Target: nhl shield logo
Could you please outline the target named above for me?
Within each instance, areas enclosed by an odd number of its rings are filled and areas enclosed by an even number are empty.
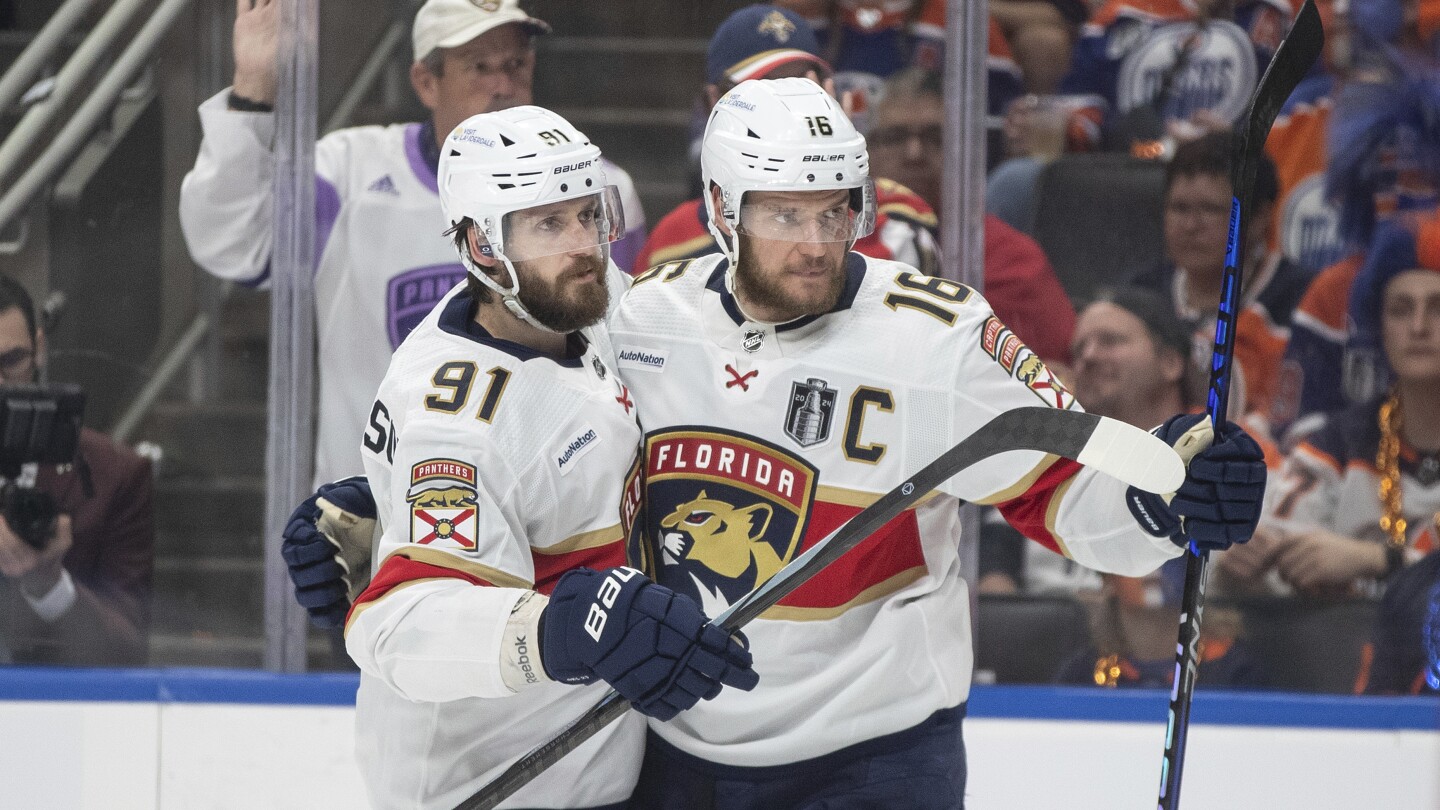
[[[653,433],[646,440],[644,475],[645,507],[643,521],[651,553],[631,556],[654,565],[658,582],[695,599],[711,617],[768,580],[797,554],[805,536],[815,489],[815,468],[789,452],[753,437],[716,430],[684,427]]]
[[[829,388],[825,379],[809,378],[805,382],[795,381],[792,385],[792,392],[785,423],[785,434],[802,447],[809,447],[825,442],[829,437],[836,400],[837,390]]]
[[[763,346],[765,335],[765,331],[752,329],[745,332],[742,343],[744,350],[749,353],[753,353],[759,350]]]

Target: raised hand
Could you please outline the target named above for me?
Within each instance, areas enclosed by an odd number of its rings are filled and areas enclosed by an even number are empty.
[[[235,68],[232,90],[235,94],[251,101],[274,105],[277,93],[277,68],[279,9],[279,0],[237,0],[236,19],[233,31],[233,48]]]

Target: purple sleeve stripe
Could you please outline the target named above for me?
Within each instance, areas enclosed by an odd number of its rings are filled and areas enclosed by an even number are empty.
[[[336,187],[328,181],[317,175],[316,180],[315,206],[316,216],[315,245],[315,268],[317,271],[341,207],[341,201]],[[267,267],[266,276],[269,272]]]

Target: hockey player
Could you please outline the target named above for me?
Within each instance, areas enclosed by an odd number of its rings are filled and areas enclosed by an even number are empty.
[[[370,410],[363,455],[382,527],[376,575],[349,613],[346,646],[363,671],[357,702],[357,753],[374,807],[452,808],[516,757],[552,736],[603,694],[605,680],[644,713],[665,720],[728,685],[751,689],[757,680],[741,642],[708,623],[695,602],[624,566],[627,481],[640,439],[632,395],[616,377],[601,320],[608,306],[607,277],[624,278],[608,259],[608,245],[623,233],[623,214],[596,147],[560,116],[528,105],[469,118],[448,134],[438,172],[440,200],[468,276],[445,296],[399,347]],[[637,777],[644,724],[635,715],[606,730],[510,800],[504,807],[622,807]]]
[[[316,193],[315,293],[318,347],[318,428],[316,432],[315,480],[322,483],[359,472],[361,463],[354,444],[391,352],[449,289],[466,276],[447,240],[440,237],[436,171],[441,141],[457,124],[472,115],[530,103],[535,59],[533,37],[549,32],[549,24],[523,13],[516,1],[428,0],[416,14],[412,35],[414,58],[409,78],[432,117],[418,124],[343,129],[326,135],[315,145]],[[277,0],[237,0],[234,85],[200,105],[203,139],[195,165],[182,184],[180,207],[182,229],[194,260],[210,274],[252,287],[268,283],[271,251],[271,203],[278,10]],[[644,218],[629,176],[609,164],[606,171],[624,197],[630,231],[613,254],[625,267],[644,238]]]
[[[638,278],[610,322],[620,369],[644,409],[645,536],[653,545],[657,580],[700,601],[710,615],[760,584],[813,543],[1001,411],[1024,406],[1077,407],[1071,394],[972,289],[848,251],[872,227],[874,208],[865,145],[833,99],[808,80],[743,82],[719,100],[708,122],[701,157],[710,227],[724,254],[660,265]],[[1265,474],[1258,447],[1239,429],[1226,424],[1213,444],[1190,463],[1188,480],[1170,505],[1071,462],[1030,452],[1009,453],[959,475],[748,626],[761,685],[748,696],[725,694],[652,729],[634,808],[888,807],[953,808],[963,806],[965,771],[961,731],[972,663],[966,587],[959,571],[957,499],[995,504],[1021,532],[1087,566],[1127,575],[1139,575],[1180,554],[1185,534],[1209,548],[1246,538],[1259,512]],[[1172,443],[1203,417],[1172,418],[1158,431]]]

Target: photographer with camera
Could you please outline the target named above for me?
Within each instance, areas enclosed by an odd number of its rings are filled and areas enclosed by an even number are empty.
[[[149,462],[97,432],[79,427],[84,397],[75,386],[36,386],[45,358],[45,338],[29,294],[13,279],[0,276],[0,487],[0,663],[126,666],[145,663],[153,565],[152,476]]]

